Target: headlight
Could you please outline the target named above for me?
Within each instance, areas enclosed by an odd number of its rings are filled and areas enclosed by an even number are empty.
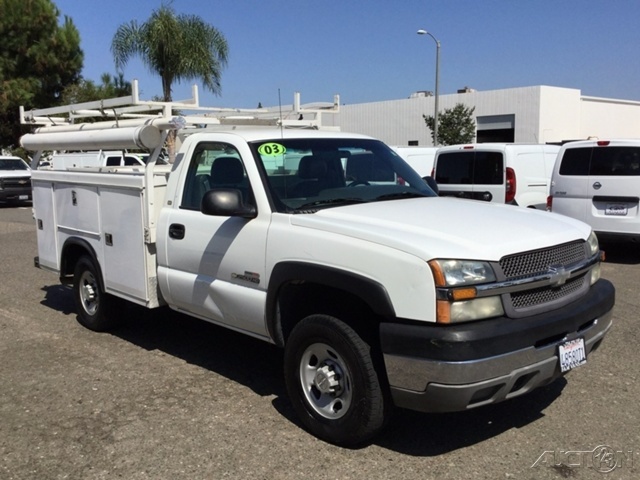
[[[596,234],[592,231],[590,235],[587,240],[587,241],[589,248],[589,252],[591,256],[595,255],[599,250],[599,245],[598,240]]]
[[[499,316],[504,314],[501,299],[497,296],[492,297],[478,298],[471,300],[450,303],[450,322],[453,323],[494,317]]]
[[[492,282],[496,280],[494,273],[491,267],[487,262],[463,260],[432,260],[429,264],[433,273],[437,286],[444,287],[471,285]]]
[[[499,296],[477,298],[477,290],[473,285],[495,282],[496,278],[493,270],[489,262],[466,260],[433,260],[428,263],[432,271],[437,289],[437,298],[436,321],[440,323],[452,323],[476,320],[504,315],[504,310]]]

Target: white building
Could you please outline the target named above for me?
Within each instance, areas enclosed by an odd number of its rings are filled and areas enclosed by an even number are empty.
[[[440,113],[461,103],[468,107],[475,107],[477,142],[495,141],[504,142],[544,143],[590,138],[640,138],[640,101],[623,100],[582,96],[580,90],[547,86],[534,86],[490,91],[476,91],[466,88],[455,94],[440,95],[439,102]],[[423,114],[433,116],[435,97],[426,92],[421,92],[406,99],[340,106],[340,112],[322,114],[322,126],[338,126],[342,131],[366,134],[380,139],[391,145],[413,145],[432,146],[431,133],[423,120]]]

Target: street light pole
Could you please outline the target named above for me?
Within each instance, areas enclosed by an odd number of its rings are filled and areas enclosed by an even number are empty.
[[[436,58],[435,81],[435,96],[434,129],[434,145],[437,146],[438,144],[438,123],[439,101],[439,75],[440,53],[440,49],[441,45],[434,35],[426,30],[421,29],[417,31],[417,35],[428,35],[435,41],[436,45]]]

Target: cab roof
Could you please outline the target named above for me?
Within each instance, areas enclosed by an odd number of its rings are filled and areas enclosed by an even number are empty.
[[[280,139],[315,138],[343,138],[372,139],[374,138],[366,135],[328,130],[302,129],[286,128],[282,129],[277,127],[271,128],[253,128],[230,127],[228,128],[221,128],[185,129],[179,132],[179,135],[189,136],[197,134],[203,134],[210,133],[235,135],[243,139],[247,142],[252,142],[265,140]]]

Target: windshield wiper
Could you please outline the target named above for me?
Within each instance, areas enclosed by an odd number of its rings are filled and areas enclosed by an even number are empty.
[[[318,200],[304,204],[294,209],[295,211],[309,209],[315,207],[323,206],[352,205],[350,204],[366,203],[367,201],[360,198],[337,198],[333,199]]]
[[[429,195],[417,192],[403,192],[399,193],[394,193],[382,195],[375,198],[376,201],[383,200],[389,200],[405,198],[410,198],[429,197]]]

